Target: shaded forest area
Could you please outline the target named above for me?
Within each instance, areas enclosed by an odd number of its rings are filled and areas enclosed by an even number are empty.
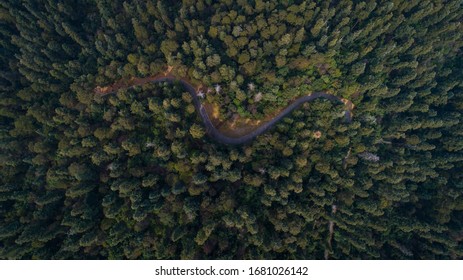
[[[426,259],[463,259],[463,93],[463,2],[459,0],[328,1],[196,0],[173,1],[65,0],[2,0],[0,10],[0,259]],[[326,91],[352,100],[356,106],[352,123],[343,123],[343,107],[321,99],[305,105],[249,144],[238,146],[221,145],[208,138],[189,96],[179,85],[147,84],[105,96],[96,95],[93,89],[125,79],[156,75],[169,64],[174,71],[209,86],[220,85],[221,91],[205,94],[206,101],[219,104],[225,120],[236,115],[258,118],[302,94],[313,91]]]

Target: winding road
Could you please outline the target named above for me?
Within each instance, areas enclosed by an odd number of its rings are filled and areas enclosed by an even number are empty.
[[[256,137],[262,134],[273,126],[283,118],[299,107],[303,103],[311,101],[318,98],[324,98],[334,102],[344,103],[346,107],[345,111],[345,119],[347,123],[350,123],[352,119],[352,115],[351,110],[354,108],[352,102],[325,92],[316,92],[309,95],[300,97],[295,100],[271,120],[261,125],[249,133],[239,137],[231,137],[225,135],[214,126],[206,110],[199,100],[196,90],[192,84],[185,79],[174,77],[176,76],[169,75],[159,76],[159,75],[151,78],[143,79],[133,85],[123,87],[126,88],[131,88],[149,82],[155,83],[164,82],[172,84],[176,82],[181,83],[185,90],[191,94],[195,108],[199,114],[210,137],[221,143],[225,144],[236,145],[243,144],[250,141]],[[101,94],[108,94],[117,91],[120,87],[103,89],[99,87],[97,87],[94,92]]]

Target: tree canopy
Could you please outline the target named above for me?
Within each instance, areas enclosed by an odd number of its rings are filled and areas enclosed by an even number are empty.
[[[461,0],[328,1],[226,0],[140,1],[105,0],[55,1],[7,0],[0,2],[0,202],[0,259],[421,259],[463,259],[463,52],[463,5]],[[238,146],[223,145],[208,137],[190,97],[180,84],[152,83],[127,87],[134,78],[146,78],[163,72],[169,65],[175,75],[186,77],[212,89],[204,94],[204,103],[216,105],[220,122],[240,117],[256,121],[289,104],[293,99],[319,90],[351,100],[355,106],[351,123],[343,121],[344,106],[319,99],[303,106],[252,142]],[[101,95],[94,89],[120,85],[116,93]]]

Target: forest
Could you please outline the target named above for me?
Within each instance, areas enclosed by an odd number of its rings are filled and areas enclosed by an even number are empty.
[[[463,259],[463,0],[286,0],[177,0],[0,0],[0,259]],[[320,98],[303,104],[251,141],[238,145],[226,145],[209,136],[191,96],[179,82],[141,82],[168,73],[203,89],[198,94],[214,124],[225,133],[248,133],[302,96],[321,91],[352,104],[350,121],[345,121],[346,106]]]

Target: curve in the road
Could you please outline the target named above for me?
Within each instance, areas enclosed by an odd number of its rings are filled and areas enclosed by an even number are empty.
[[[351,102],[336,96],[323,92],[316,92],[309,95],[300,97],[293,102],[272,119],[256,128],[256,129],[245,135],[237,137],[231,137],[223,134],[214,126],[206,110],[198,98],[196,89],[186,80],[172,76],[157,76],[153,78],[145,81],[154,83],[159,82],[165,82],[169,83],[180,82],[185,89],[187,91],[191,94],[194,105],[199,114],[210,137],[221,143],[226,144],[239,145],[247,142],[262,134],[283,118],[288,115],[302,104],[318,98],[324,98],[334,102],[344,103],[346,105],[345,114],[345,118],[346,122],[350,123],[352,119],[351,110],[353,106]],[[126,87],[128,88],[143,84],[142,82],[138,84]],[[114,91],[104,92],[104,94],[110,93]]]

